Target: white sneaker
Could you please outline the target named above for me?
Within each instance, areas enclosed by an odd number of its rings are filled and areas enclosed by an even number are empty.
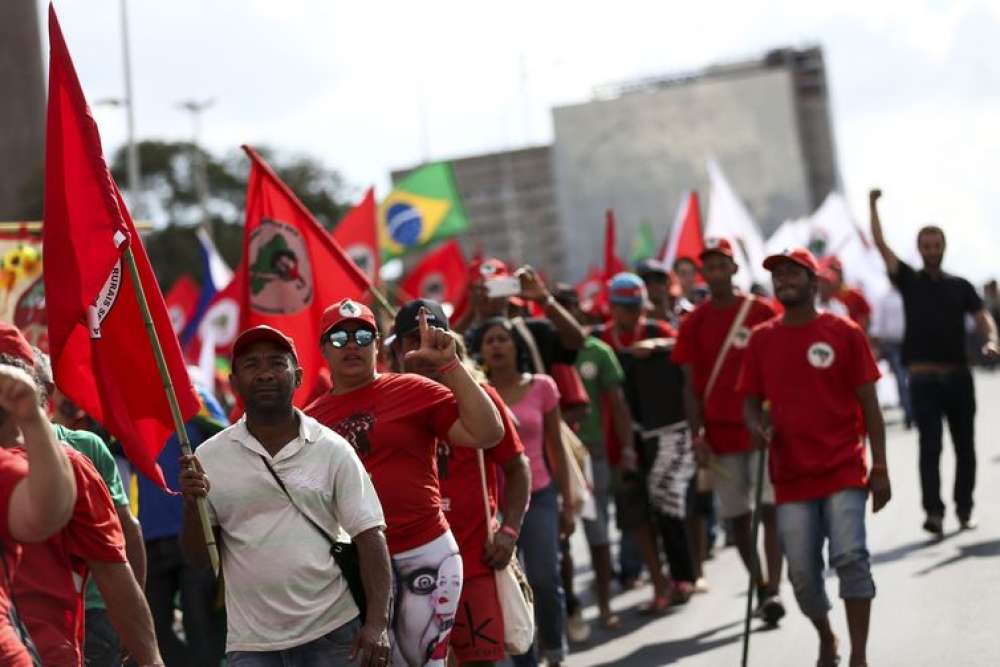
[[[585,642],[591,636],[591,628],[589,624],[582,619],[582,610],[578,609],[575,613],[567,618],[567,624],[566,629],[569,640],[575,643]]]

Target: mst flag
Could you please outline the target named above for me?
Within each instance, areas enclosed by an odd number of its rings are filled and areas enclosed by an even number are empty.
[[[400,288],[411,298],[426,298],[443,304],[448,303],[456,310],[465,297],[469,278],[469,270],[457,241],[452,240],[443,244],[438,248],[424,256],[421,260],[400,283]]]
[[[174,332],[179,335],[190,320],[196,309],[198,302],[200,290],[197,284],[189,274],[183,274],[177,280],[165,296],[165,302]]]
[[[313,394],[320,371],[326,365],[320,351],[320,318],[326,307],[345,298],[361,300],[370,288],[369,280],[291,191],[252,148],[243,146],[252,163],[248,184],[242,260],[235,277],[244,300],[240,307],[240,330],[266,323],[296,340],[300,366],[304,371],[303,384],[294,396],[295,405],[302,407]]]
[[[383,258],[393,258],[437,240],[451,237],[466,230],[469,224],[458,191],[450,163],[434,163],[420,167],[399,181],[382,203],[378,212],[378,226],[379,242]]]
[[[332,235],[348,256],[361,270],[373,285],[378,281],[380,267],[377,232],[377,209],[374,196],[374,188],[369,188],[362,201],[345,214],[333,230]]]
[[[128,457],[138,470],[162,487],[166,485],[155,458],[175,430],[166,394],[158,385],[159,372],[138,304],[137,292],[122,254],[130,246],[185,421],[199,411],[199,400],[190,383],[171,322],[147,256],[104,159],[98,131],[85,100],[52,6],[49,11],[50,63],[46,146],[43,245],[46,261],[44,276],[51,359],[57,387],[121,442]]]

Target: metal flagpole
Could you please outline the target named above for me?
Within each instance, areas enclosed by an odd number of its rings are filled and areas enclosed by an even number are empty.
[[[131,279],[136,291],[137,299],[160,375],[163,387],[167,397],[179,442],[183,454],[189,456],[193,454],[174,387],[152,319],[131,246],[127,245],[123,254],[128,266]],[[207,498],[200,496],[197,500],[197,509],[213,571],[217,577],[219,573],[219,553],[208,515]]]

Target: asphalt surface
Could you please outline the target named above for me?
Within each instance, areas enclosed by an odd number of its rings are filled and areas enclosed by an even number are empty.
[[[879,515],[868,515],[868,538],[878,595],[873,604],[869,657],[871,667],[926,666],[972,667],[1000,665],[1000,440],[1000,374],[976,373],[978,412],[976,425],[978,464],[976,511],[979,529],[960,533],[949,499],[955,464],[947,434],[942,465],[942,483],[951,514],[946,517],[944,540],[934,542],[920,527],[924,517],[920,506],[916,430],[904,430],[897,410],[888,410],[888,458],[894,497]],[[615,596],[612,608],[622,617],[622,628],[611,633],[594,625],[590,640],[574,645],[566,665],[623,667],[684,664],[693,667],[740,666],[747,576],[734,548],[719,547],[715,558],[705,565],[711,590],[666,616],[650,619],[639,615],[636,608],[652,596],[649,585]],[[812,626],[799,612],[786,579],[781,591],[789,613],[778,629],[766,631],[758,620],[752,624],[749,665],[757,667],[812,666],[816,662],[818,642]],[[585,543],[579,530],[574,537],[577,594],[588,603],[584,618],[592,620],[597,616],[591,591],[592,581]],[[835,605],[830,618],[841,640],[843,665],[847,665],[847,630],[835,574],[827,572],[827,591]]]

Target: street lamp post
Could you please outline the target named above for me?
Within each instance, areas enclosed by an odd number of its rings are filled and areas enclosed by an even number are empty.
[[[208,185],[207,168],[198,147],[201,127],[201,114],[214,104],[214,99],[199,100],[190,99],[178,102],[178,107],[187,111],[191,114],[193,126],[192,147],[191,156],[193,185],[202,210],[202,226],[210,236],[214,236],[209,224],[208,203]]]
[[[122,47],[125,97],[124,104],[126,112],[127,128],[127,173],[128,187],[133,200],[132,205],[137,217],[145,214],[140,189],[140,168],[138,148],[135,140],[134,117],[134,99],[132,81],[127,8],[127,0],[120,0],[122,31]]]

